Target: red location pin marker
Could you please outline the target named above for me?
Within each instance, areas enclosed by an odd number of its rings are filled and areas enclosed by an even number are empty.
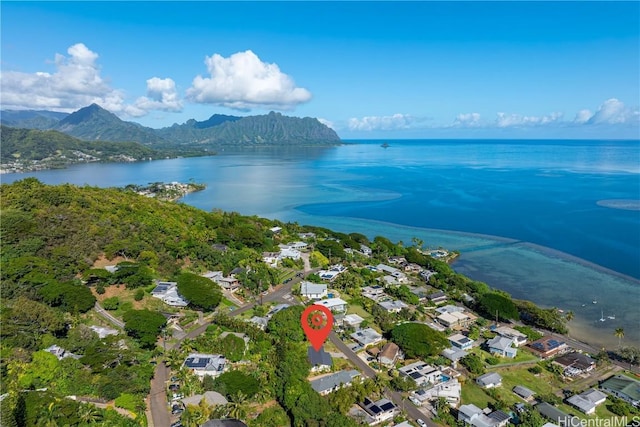
[[[306,308],[301,315],[301,324],[306,336],[311,343],[313,348],[317,351],[321,349],[332,329],[333,321],[333,317],[331,311],[325,306],[315,304]]]

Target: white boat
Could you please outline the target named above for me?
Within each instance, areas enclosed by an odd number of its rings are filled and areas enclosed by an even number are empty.
[[[600,322],[604,322],[607,320],[604,318],[603,311],[601,311],[601,316],[600,320],[599,318]]]
[[[615,318],[615,315],[611,315],[607,317],[609,318],[607,319],[615,320],[616,316]]]

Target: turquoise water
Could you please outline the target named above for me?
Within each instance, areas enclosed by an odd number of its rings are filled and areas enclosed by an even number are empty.
[[[617,327],[625,327],[625,341],[640,343],[640,230],[640,143],[634,142],[599,141],[388,141],[390,148],[380,148],[381,142],[361,143],[332,148],[294,149],[266,149],[249,152],[225,151],[218,156],[128,164],[100,164],[76,166],[66,170],[0,176],[4,183],[31,175],[47,183],[67,182],[103,186],[119,186],[131,183],[144,184],[155,181],[194,181],[207,183],[207,190],[186,196],[183,202],[208,210],[216,208],[329,227],[343,231],[358,231],[373,236],[379,234],[409,243],[417,236],[430,246],[461,250],[463,256],[453,265],[456,270],[544,306],[554,306],[575,312],[572,335],[587,341],[605,345],[618,345],[612,331]],[[603,313],[607,321],[598,322]]]

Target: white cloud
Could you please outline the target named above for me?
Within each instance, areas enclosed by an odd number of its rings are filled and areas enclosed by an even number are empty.
[[[638,123],[640,118],[640,112],[637,108],[633,109],[628,107],[622,102],[615,98],[612,98],[605,101],[593,115],[583,123],[592,124],[615,124]]]
[[[149,111],[153,110],[157,110],[173,112],[178,112],[182,111],[183,106],[177,91],[175,82],[170,78],[160,79],[162,78],[154,77],[147,80],[147,96],[139,97],[135,102],[134,107],[144,114]]]
[[[478,127],[482,126],[480,119],[480,113],[464,113],[457,115],[453,126],[458,127]]]
[[[424,118],[420,118],[409,115],[396,113],[390,116],[368,116],[360,118],[350,118],[348,121],[348,126],[349,130],[367,131],[378,130],[392,130],[409,129],[414,127],[418,124],[428,119]]]
[[[100,69],[96,62],[99,55],[89,49],[81,42],[68,48],[67,52],[69,56],[55,54],[54,64],[56,69],[54,73],[43,72],[27,73],[16,71],[5,71],[0,74],[0,86],[2,93],[2,108],[31,109],[46,109],[69,112],[93,103],[97,103],[114,112],[123,112],[127,109],[124,103],[124,93],[109,86],[100,75]]]
[[[258,56],[250,50],[236,53],[227,58],[217,54],[205,58],[205,63],[210,76],[204,77],[199,75],[194,78],[192,85],[187,91],[187,98],[193,102],[215,104],[235,109],[270,108],[285,110],[292,108],[311,99],[311,94],[307,89],[298,87],[291,77],[281,71],[277,64],[263,63]]]
[[[578,112],[575,117],[574,120],[575,123],[582,124],[587,123],[589,120],[593,115],[591,111],[587,109],[583,109]]]
[[[560,122],[563,116],[562,113],[557,112],[542,116],[524,116],[517,114],[508,114],[499,112],[495,123],[497,127],[503,128],[510,127],[522,127],[546,125]]]

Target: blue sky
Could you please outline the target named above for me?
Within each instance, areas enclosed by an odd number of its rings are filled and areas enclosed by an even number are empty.
[[[3,109],[41,109],[73,111],[94,101],[125,119],[158,128],[191,119],[204,120],[214,113],[244,115],[280,111],[287,115],[319,117],[345,138],[640,138],[640,3],[636,2],[109,2],[1,2],[1,88]]]

